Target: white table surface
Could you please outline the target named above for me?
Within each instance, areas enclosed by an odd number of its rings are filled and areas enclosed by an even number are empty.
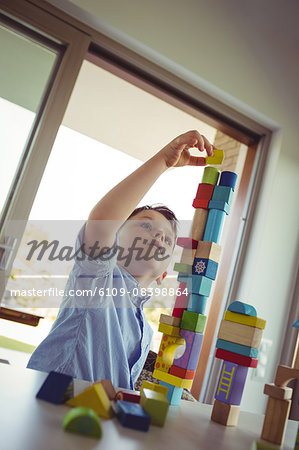
[[[0,450],[54,450],[111,449],[124,450],[147,449],[155,450],[204,449],[238,450],[249,449],[253,440],[259,440],[264,416],[247,412],[241,411],[237,427],[225,427],[210,420],[212,406],[189,401],[181,400],[180,406],[170,406],[164,427],[151,426],[148,432],[138,431],[122,427],[116,418],[110,420],[102,419],[103,436],[100,440],[63,431],[62,426],[63,417],[71,408],[65,405],[54,405],[34,397],[48,374],[24,368],[22,364],[11,361],[10,365],[0,363]],[[297,421],[288,421],[286,436],[282,449],[293,449],[297,430]],[[74,379],[75,395],[91,383]],[[5,359],[6,355],[0,348],[0,358]]]

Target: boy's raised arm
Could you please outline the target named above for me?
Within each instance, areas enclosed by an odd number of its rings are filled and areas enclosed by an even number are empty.
[[[200,151],[206,150],[208,155],[213,156],[213,145],[202,135],[196,130],[184,133],[173,140],[136,170],[118,184],[111,190],[94,206],[89,215],[85,231],[85,244],[86,248],[93,245],[97,240],[100,247],[106,246],[111,247],[115,239],[115,235],[117,231],[130,215],[144,196],[160,175],[170,167],[176,167],[188,165],[199,165],[199,157],[190,155],[189,148],[196,147]]]

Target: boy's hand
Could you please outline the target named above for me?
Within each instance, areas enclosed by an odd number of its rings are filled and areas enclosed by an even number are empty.
[[[214,146],[208,141],[206,137],[202,135],[197,131],[193,130],[194,131],[189,131],[179,136],[172,141],[161,150],[158,155],[162,157],[167,167],[178,167],[182,166],[189,165],[195,166],[202,165],[202,157],[192,156],[190,154],[189,149],[195,147],[200,151],[206,150],[208,156],[213,156],[213,152]]]

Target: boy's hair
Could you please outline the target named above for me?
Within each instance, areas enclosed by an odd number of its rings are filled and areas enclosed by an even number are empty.
[[[145,210],[152,210],[156,211],[160,213],[168,220],[169,220],[173,230],[176,238],[178,233],[178,224],[179,224],[178,220],[175,215],[174,212],[164,205],[162,204],[155,204],[153,205],[147,205],[136,208],[131,214],[128,218],[127,220],[139,213]]]

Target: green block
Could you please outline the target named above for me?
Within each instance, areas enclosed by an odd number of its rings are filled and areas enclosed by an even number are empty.
[[[82,434],[92,437],[102,438],[102,431],[100,418],[98,416],[95,411],[90,408],[82,407],[77,407],[68,412],[64,418],[62,426],[64,430],[71,432]]]
[[[186,310],[183,314],[180,327],[182,329],[188,330],[199,333],[203,333],[204,331],[205,326],[207,318],[205,315],[198,313]]]
[[[280,448],[276,445],[269,442],[261,441],[253,441],[251,445],[250,450],[276,450]]]
[[[140,399],[140,404],[147,413],[151,418],[151,424],[163,427],[167,416],[169,404],[166,398],[162,393],[150,390],[151,389],[143,388]]]
[[[216,185],[218,180],[219,174],[219,172],[217,168],[210,166],[206,167],[205,167],[202,180],[201,182],[204,183],[209,184]]]
[[[183,273],[188,274],[192,274],[192,265],[187,264],[183,263],[175,263],[174,266],[174,270]]]

